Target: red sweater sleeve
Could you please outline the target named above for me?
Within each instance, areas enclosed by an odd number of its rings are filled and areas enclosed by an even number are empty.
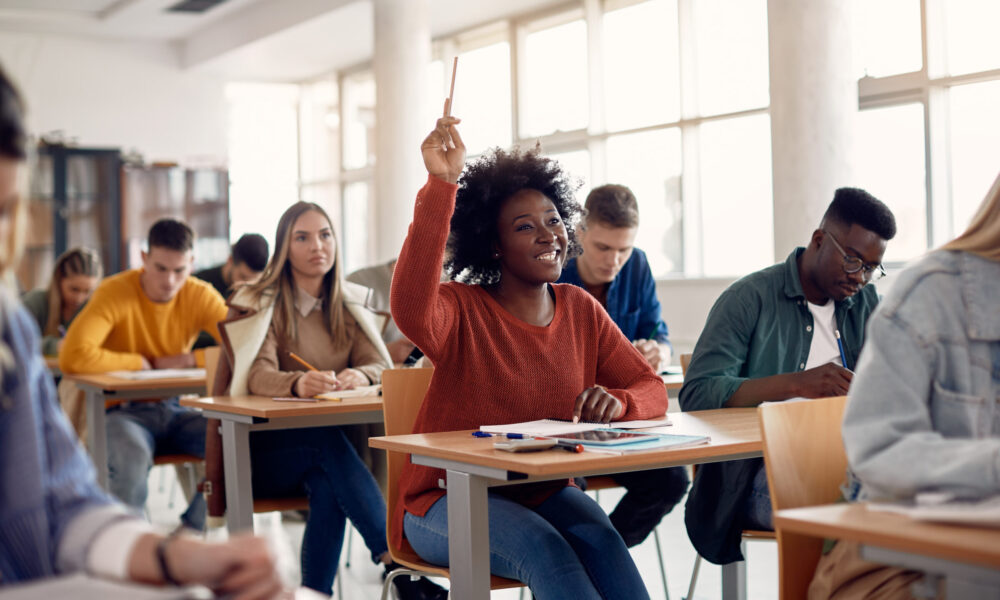
[[[414,216],[395,268],[391,288],[391,310],[394,321],[402,333],[420,348],[432,361],[439,356],[447,338],[455,326],[459,299],[439,281],[458,186],[429,174],[427,182],[418,193],[414,210]]]
[[[596,316],[598,320],[598,357],[596,382],[606,388],[608,392],[624,403],[625,411],[618,420],[646,419],[665,415],[668,405],[668,399],[663,381],[652,369],[633,344],[628,341],[617,326],[603,310],[598,310]]]

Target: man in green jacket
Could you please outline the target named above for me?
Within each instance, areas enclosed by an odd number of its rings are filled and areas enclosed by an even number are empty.
[[[806,247],[795,249],[784,262],[746,276],[729,287],[715,303],[697,343],[679,399],[683,411],[737,407],[753,407],[767,401],[846,395],[863,341],[866,322],[879,300],[872,282],[885,274],[881,264],[888,242],[896,233],[895,217],[884,204],[860,188],[840,188]],[[742,529],[772,529],[770,498],[762,458],[704,465],[699,468],[686,505],[685,521],[691,541],[702,556],[718,565],[741,560],[740,543]]]

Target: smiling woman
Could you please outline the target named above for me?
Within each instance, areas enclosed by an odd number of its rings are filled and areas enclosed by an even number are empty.
[[[556,284],[567,257],[577,250],[573,225],[581,210],[573,198],[574,186],[556,162],[534,151],[492,151],[465,168],[465,149],[455,118],[444,117],[420,147],[429,178],[418,194],[412,225],[394,271],[391,303],[393,316],[401,331],[424,352],[436,368],[414,426],[414,433],[461,430],[543,418],[579,419],[602,422],[653,417],[665,413],[667,399],[661,380],[594,299],[578,286]],[[564,481],[509,486],[489,492],[490,564],[492,573],[526,583],[538,600],[649,598],[624,542],[600,507],[581,491]],[[407,463],[400,478],[398,510],[392,516],[418,555],[432,564],[448,565],[446,492],[442,470]],[[454,282],[438,281],[447,243],[451,255],[445,266]],[[402,535],[389,541],[399,547]]]

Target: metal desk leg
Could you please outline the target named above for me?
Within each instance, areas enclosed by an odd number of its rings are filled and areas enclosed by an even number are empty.
[[[225,477],[227,516],[227,525],[229,532],[252,531],[253,525],[253,509],[251,467],[249,443],[249,424],[223,419],[222,424],[222,431]]]
[[[448,470],[447,475],[447,499],[449,534],[449,567],[451,575],[451,597],[466,600],[488,600],[490,596],[490,582],[487,486],[485,479],[479,476]]]
[[[87,433],[89,450],[96,472],[97,483],[103,490],[108,490],[108,467],[106,421],[105,402],[103,391],[98,389],[85,388],[85,397],[87,416]]]
[[[739,561],[722,565],[722,600],[746,600],[747,596],[747,591],[746,584],[747,578],[745,561]],[[746,556],[745,543],[743,549],[744,556]]]

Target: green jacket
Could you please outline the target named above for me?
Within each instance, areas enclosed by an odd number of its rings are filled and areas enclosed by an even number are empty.
[[[22,302],[34,318],[38,326],[40,332],[44,328],[48,318],[48,294],[46,289],[36,289],[26,293],[21,297]],[[58,346],[61,336],[55,335],[45,335],[43,331],[41,334],[41,351],[44,356],[54,356],[58,355]],[[59,324],[67,329],[72,319]]]
[[[696,345],[679,398],[682,410],[687,411],[721,408],[745,380],[802,371],[806,365],[812,338],[813,322],[799,278],[797,260],[804,250],[800,246],[785,261],[744,277],[733,284],[716,300]],[[708,560],[721,564],[743,559],[739,549],[741,526],[739,514],[762,459],[752,459],[699,466],[688,500],[685,518],[691,540],[698,552]],[[835,304],[835,318],[843,341],[848,368],[854,370],[864,339],[865,324],[879,301],[874,285],[867,285],[859,293]]]

